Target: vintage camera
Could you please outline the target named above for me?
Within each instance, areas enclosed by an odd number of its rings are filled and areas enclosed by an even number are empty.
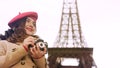
[[[39,39],[35,41],[34,45],[39,45],[39,49],[42,51],[44,51],[44,47],[48,48],[48,43],[46,42],[43,41],[45,40]],[[33,47],[32,46],[31,43],[28,47],[29,48]]]
[[[44,51],[44,47],[46,47],[47,49],[48,43],[46,42],[43,41],[45,40],[39,39],[37,40],[36,40],[34,44],[36,45],[37,43],[39,45],[39,49],[42,51]]]

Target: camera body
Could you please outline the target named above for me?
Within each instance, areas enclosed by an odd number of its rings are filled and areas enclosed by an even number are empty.
[[[47,49],[48,47],[48,46],[47,42],[43,42],[45,41],[41,39],[39,39],[35,41],[34,45],[39,45],[39,49],[42,51],[44,51],[45,46]],[[30,43],[28,47],[29,48],[33,47]]]
[[[45,46],[47,48],[48,45],[47,42],[43,42],[45,41],[41,39],[37,39],[39,40],[36,40],[34,44],[37,45],[39,45],[39,49],[42,51],[44,51]]]

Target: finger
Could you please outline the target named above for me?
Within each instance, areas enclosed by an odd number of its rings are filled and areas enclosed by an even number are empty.
[[[35,46],[34,45],[33,50],[35,54],[39,54],[41,51],[39,50],[39,46]]]
[[[33,50],[36,54],[37,50],[37,47],[35,46],[34,45]]]
[[[34,52],[33,48],[30,48],[30,54],[33,55],[34,53]]]
[[[39,45],[36,45],[36,49],[39,50],[40,50],[39,47]]]
[[[31,50],[31,56],[35,56],[39,53],[37,52],[35,47],[32,47]]]
[[[35,58],[36,58],[40,57],[44,55],[44,52],[39,50],[34,50],[37,48],[34,47],[32,48],[31,49],[31,54],[32,52],[31,56]]]

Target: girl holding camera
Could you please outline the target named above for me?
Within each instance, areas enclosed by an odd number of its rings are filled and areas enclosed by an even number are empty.
[[[36,32],[36,21],[38,18],[38,14],[35,12],[32,11],[28,12],[20,13],[20,14],[16,16],[8,22],[8,26],[11,28],[6,31],[5,30],[5,35],[0,35],[0,40],[1,38],[0,43],[0,68],[45,68],[47,67],[46,60],[45,56],[44,55],[46,54],[47,48],[45,47],[44,49],[46,50],[42,51],[40,50],[38,46],[39,45],[35,46],[34,43],[36,38],[35,38],[30,35],[34,35]],[[33,47],[29,50],[28,46],[31,44]],[[30,50],[30,54],[29,52]]]

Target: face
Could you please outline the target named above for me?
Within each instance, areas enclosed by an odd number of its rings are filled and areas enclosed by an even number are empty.
[[[35,34],[36,30],[36,21],[33,21],[35,20],[29,17],[26,19],[25,28],[26,34],[31,35]]]

